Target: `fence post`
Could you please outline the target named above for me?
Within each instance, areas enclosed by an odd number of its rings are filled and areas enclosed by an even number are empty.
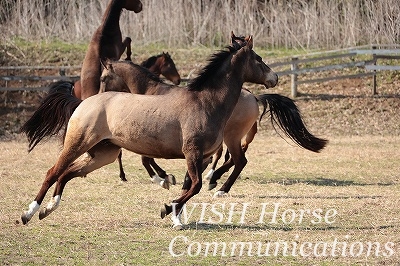
[[[293,98],[297,97],[297,80],[298,74],[296,73],[292,73],[291,76],[291,94]],[[291,67],[291,71],[296,71],[298,68],[298,62],[297,64],[298,58],[296,57],[294,57],[290,60],[292,60]]]
[[[373,82],[372,95],[376,95],[377,93],[377,76],[376,78],[377,71],[375,68],[373,71],[374,73],[373,78]],[[376,65],[376,61],[377,61],[376,55],[377,54],[373,53],[373,65],[377,66]],[[374,51],[377,47],[376,46],[372,46],[372,48]]]

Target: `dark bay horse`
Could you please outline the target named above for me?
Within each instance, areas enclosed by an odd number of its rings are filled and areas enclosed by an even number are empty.
[[[127,48],[127,59],[131,60],[131,46],[130,48],[131,39],[127,37],[122,42],[122,36],[119,23],[120,15],[123,9],[136,12],[137,13],[142,10],[142,4],[140,0],[111,0],[108,5],[103,16],[101,24],[94,33],[88,47],[82,66],[80,77],[81,79],[76,83],[76,87],[80,87],[81,91],[81,94],[76,93],[76,96],[81,99],[85,99],[98,93],[100,84],[101,67],[100,60],[107,58],[118,60]]]
[[[243,156],[254,137],[257,132],[257,122],[262,119],[268,106],[272,125],[276,125],[291,139],[300,146],[311,151],[317,152],[324,148],[326,141],[313,136],[307,129],[302,121],[300,112],[292,100],[286,97],[274,94],[258,95],[254,95],[248,91],[243,89],[233,112],[228,121],[224,130],[224,142],[230,151],[240,154],[239,148],[243,151]],[[163,83],[158,79],[139,66],[129,62],[123,61],[113,61],[109,60],[106,63],[102,73],[100,91],[107,91],[114,90],[134,93],[137,94],[154,94],[156,95],[169,93],[169,91],[175,87]],[[228,158],[224,164],[219,168],[215,170],[216,161],[222,153],[222,145],[213,159],[213,170],[207,174],[210,180],[209,189],[211,190],[217,186],[217,180],[234,165],[239,174],[247,163],[236,165],[232,158]],[[163,188],[169,188],[169,178],[173,179],[173,175],[167,175],[165,171],[155,163],[154,159],[142,156],[142,162],[153,182],[158,182]],[[230,188],[238,176],[232,174],[222,187],[215,194],[215,196],[221,196],[229,192]],[[264,110],[260,117],[258,104],[263,104]],[[151,165],[156,170],[157,174],[151,169]],[[244,41],[239,44],[244,46]],[[233,38],[232,42],[237,42]]]
[[[253,40],[251,36],[244,47],[234,45],[215,54],[199,76],[190,83],[187,88],[178,87],[164,95],[144,95],[116,92],[107,92],[98,94],[81,101],[67,92],[58,91],[58,93],[50,95],[46,104],[52,103],[48,108],[42,108],[43,112],[54,113],[60,108],[65,115],[65,106],[71,106],[71,111],[76,108],[69,120],[61,153],[54,166],[49,169],[41,188],[27,211],[21,215],[22,222],[26,224],[39,209],[49,188],[55,183],[55,189],[52,199],[39,213],[39,218],[43,219],[58,207],[66,184],[70,180],[78,176],[84,176],[90,172],[114,161],[122,148],[153,158],[186,158],[189,180],[185,181],[182,195],[169,205],[165,205],[160,212],[162,218],[174,211],[174,227],[178,228],[182,226],[177,215],[188,200],[200,191],[202,184],[202,173],[204,165],[220,146],[223,140],[223,130],[238,100],[244,82],[263,84],[268,88],[276,86],[278,77],[261,59],[253,50]],[[57,123],[58,117],[53,115],[53,120],[40,122],[48,125],[39,127],[55,127],[48,124]],[[231,155],[235,162],[240,159],[232,151]],[[72,87],[71,83],[65,83],[64,87]],[[60,99],[50,99],[53,96]]]
[[[179,85],[181,81],[181,77],[177,71],[175,64],[168,52],[166,53],[164,52],[160,54],[159,55],[153,56],[142,62],[140,65],[145,68],[149,69],[149,71],[153,73],[157,76],[163,75],[165,78],[171,81],[176,85]]]

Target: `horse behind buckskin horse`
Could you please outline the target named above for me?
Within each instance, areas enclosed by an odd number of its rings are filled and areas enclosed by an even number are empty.
[[[123,9],[136,12],[137,13],[142,10],[142,4],[140,0],[110,0],[103,16],[101,25],[95,31],[89,44],[82,66],[80,77],[80,81],[78,81],[76,86],[81,88],[81,93],[79,96],[76,94],[78,98],[85,99],[98,93],[100,84],[101,67],[100,60],[107,58],[119,60],[125,49],[127,49],[127,60],[131,60],[131,48],[130,46],[131,40],[128,36],[122,42],[122,35],[119,23],[120,15]]]
[[[186,202],[201,190],[202,184],[202,173],[204,165],[223,142],[223,130],[238,100],[244,82],[262,84],[268,88],[276,86],[278,77],[261,59],[253,50],[253,39],[249,36],[249,40],[244,47],[233,45],[215,54],[199,75],[185,88],[178,87],[163,95],[144,95],[116,92],[100,93],[81,101],[67,92],[60,91],[53,100],[48,101],[49,106],[44,112],[55,113],[57,109],[63,109],[70,101],[71,111],[76,108],[69,120],[61,153],[54,166],[48,170],[41,188],[27,211],[22,214],[21,219],[25,225],[38,210],[49,188],[55,183],[55,191],[50,201],[39,213],[39,219],[45,218],[58,207],[66,183],[77,176],[83,176],[114,161],[122,148],[153,158],[181,158],[186,160],[189,180],[185,181],[181,196],[173,201],[171,205],[165,205],[161,210],[161,218],[173,212],[174,228],[182,228],[178,214]],[[47,124],[58,123],[53,115],[54,121],[40,121]],[[59,86],[72,87],[71,82]],[[66,114],[64,109],[60,114]],[[232,154],[234,161],[236,155]]]

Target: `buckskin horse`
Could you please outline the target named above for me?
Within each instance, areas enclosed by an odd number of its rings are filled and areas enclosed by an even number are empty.
[[[111,0],[108,5],[103,15],[102,22],[100,26],[95,31],[90,42],[81,68],[80,81],[76,81],[76,87],[80,87],[80,95],[76,94],[76,98],[85,99],[98,93],[100,84],[101,67],[100,60],[107,58],[118,60],[127,48],[127,59],[131,60],[131,48],[130,46],[131,40],[128,36],[122,42],[122,35],[119,23],[120,15],[123,9],[136,12],[137,13],[142,10],[142,4],[140,0]]]
[[[243,89],[240,94],[238,102],[224,129],[224,142],[227,146],[229,151],[240,153],[239,148],[245,153],[249,145],[257,132],[257,121],[262,119],[266,111],[268,106],[272,125],[276,125],[291,139],[300,146],[311,151],[318,152],[326,146],[326,141],[313,136],[307,129],[302,120],[300,112],[294,102],[288,98],[277,94],[254,95],[248,91]],[[123,61],[113,61],[109,60],[105,63],[101,78],[100,91],[109,91],[114,90],[134,93],[137,94],[153,94],[157,95],[167,93],[175,87],[163,83],[158,79],[139,66],[129,62]],[[153,158],[148,158],[142,155],[142,164],[146,169],[152,181],[158,183],[164,188],[168,189],[170,180],[175,181],[174,176],[166,173],[163,169],[156,164]],[[236,169],[235,173],[240,173],[246,164],[244,160],[242,164],[237,163],[231,158],[227,158],[223,165],[216,170],[211,172],[210,178],[209,191],[217,186],[217,180],[234,165]],[[213,196],[222,196],[228,193],[239,174],[230,176],[220,189]],[[222,153],[222,144],[213,160],[213,169],[215,169],[216,162]],[[232,42],[237,42],[241,45],[245,45],[245,40],[238,41],[240,37],[235,37],[232,32]],[[259,116],[259,102],[263,105],[264,111]],[[157,174],[152,170],[152,167],[156,170]]]
[[[114,161],[122,148],[152,158],[185,158],[189,179],[185,180],[181,196],[173,201],[171,205],[165,205],[161,210],[161,219],[172,213],[174,228],[182,228],[179,213],[186,202],[201,190],[202,184],[202,173],[204,165],[220,146],[223,140],[223,130],[239,98],[243,82],[262,84],[268,88],[276,86],[278,77],[253,50],[253,40],[250,36],[245,46],[232,45],[214,55],[196,78],[191,81],[187,88],[178,87],[164,95],[145,95],[117,92],[108,92],[97,94],[82,101],[60,89],[59,93],[51,94],[58,99],[49,99],[50,106],[41,110],[54,114],[60,107],[65,115],[64,108],[70,105],[72,116],[63,120],[68,124],[61,153],[54,166],[49,169],[40,190],[34,200],[30,203],[29,208],[20,218],[25,225],[39,209],[49,188],[55,183],[55,188],[52,199],[39,213],[39,219],[43,219],[58,207],[66,183],[77,176],[84,176],[90,172]],[[58,117],[53,115],[53,120],[41,120],[45,124],[57,123]],[[231,155],[235,162],[244,158],[235,158],[239,155],[232,152]],[[72,87],[71,83],[63,83],[60,87]]]

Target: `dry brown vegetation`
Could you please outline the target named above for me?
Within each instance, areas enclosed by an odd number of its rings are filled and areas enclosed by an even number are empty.
[[[400,7],[397,0],[376,1],[372,0],[341,0],[337,1],[313,0],[249,0],[245,1],[225,0],[198,0],[194,1],[176,0],[143,0],[144,7],[142,12],[138,14],[123,12],[121,19],[122,32],[131,37],[135,44],[161,43],[165,45],[181,46],[191,44],[201,44],[209,46],[227,44],[231,29],[240,34],[252,33],[259,44],[268,47],[280,47],[305,49],[314,48],[333,48],[375,43],[388,44],[399,42],[400,30]],[[16,36],[31,40],[50,40],[56,38],[72,42],[86,42],[98,26],[108,1],[97,0],[77,1],[30,0],[26,1],[3,0],[0,5],[0,30],[7,39]]]

